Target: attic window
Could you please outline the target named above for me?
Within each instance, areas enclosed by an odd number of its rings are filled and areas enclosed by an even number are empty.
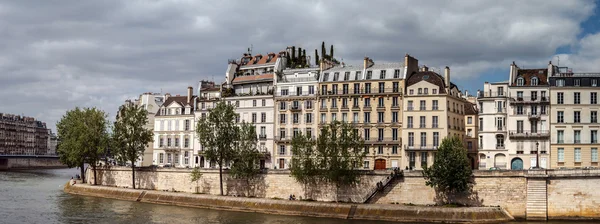
[[[333,81],[338,81],[339,76],[339,72],[335,72],[334,74]]]
[[[521,77],[520,76],[517,80],[517,86],[523,86],[524,84],[524,79]]]
[[[427,80],[429,77],[429,75],[424,75],[422,78],[422,80]]]
[[[350,72],[345,72],[344,79],[344,81],[347,81],[349,78]]]
[[[394,74],[394,78],[399,78],[400,76],[400,70],[399,69],[395,69]]]
[[[372,71],[367,71],[366,80],[370,80],[372,76]]]
[[[381,70],[380,73],[380,79],[385,79],[386,71],[387,70]]]
[[[328,81],[328,79],[329,73],[324,73],[323,80],[324,81]]]
[[[537,86],[539,81],[537,77],[533,77],[531,80],[531,85],[533,86]]]
[[[361,73],[361,71],[356,71],[355,74],[355,80],[359,80]]]

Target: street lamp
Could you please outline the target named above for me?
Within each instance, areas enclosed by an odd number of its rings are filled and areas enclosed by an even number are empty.
[[[536,156],[536,167],[539,168],[539,162],[540,164],[539,157],[539,142],[536,142],[536,151],[537,149]]]

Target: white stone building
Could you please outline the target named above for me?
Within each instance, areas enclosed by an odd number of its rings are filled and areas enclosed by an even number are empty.
[[[507,116],[508,86],[508,81],[505,82],[485,83],[483,90],[479,91],[477,100],[479,111],[479,141],[478,145],[479,157],[479,169],[487,169],[494,167],[506,168],[508,151],[505,144],[508,138],[506,126]]]
[[[194,153],[195,129],[195,118],[194,116],[196,96],[192,96],[192,87],[188,87],[188,96],[171,96],[168,93],[165,98],[165,102],[161,105],[155,117],[154,134],[154,139],[153,164],[160,166],[187,167],[195,167],[196,154]]]

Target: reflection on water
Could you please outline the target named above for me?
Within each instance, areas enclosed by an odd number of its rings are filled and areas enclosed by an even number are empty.
[[[151,204],[72,195],[67,194],[62,191],[63,186],[71,177],[79,172],[74,169],[60,169],[58,170],[16,171],[6,172],[0,172],[0,223],[133,223],[196,223],[219,224],[256,224],[260,223],[271,224],[379,224],[391,222],[382,222],[355,220],[329,219],[306,217],[271,215],[254,213],[234,212],[172,206]],[[521,224],[537,224],[546,222],[522,222]],[[575,222],[552,222],[552,224],[562,224]]]

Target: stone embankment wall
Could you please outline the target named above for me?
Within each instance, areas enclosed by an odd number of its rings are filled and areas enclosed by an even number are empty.
[[[392,205],[358,204],[314,202],[235,197],[198,194],[167,192],[144,190],[139,190],[81,184],[70,185],[66,184],[64,189],[67,193],[142,202],[204,208],[273,214],[321,217],[348,219],[414,222],[420,221],[453,223],[458,222],[465,222],[474,223],[483,222],[487,223],[491,222],[496,223],[514,220],[506,211],[499,207],[465,208],[424,207],[416,206]]]
[[[0,159],[0,169],[4,170],[9,169],[31,169],[52,168],[65,168],[66,166],[60,162],[56,157],[56,159],[44,158],[6,158],[4,159]]]
[[[527,218],[527,210],[534,211],[544,219],[600,219],[600,174],[600,170],[539,170],[534,171],[475,171],[473,188],[471,193],[455,196],[455,201],[474,206],[500,206],[516,218]],[[289,171],[278,170],[265,173],[248,187],[245,183],[229,179],[224,173],[224,187],[226,195],[247,195],[263,198],[277,198],[286,199],[291,194],[304,198],[309,198],[319,201],[332,201],[336,200],[359,202],[370,192],[377,182],[387,177],[388,172],[365,172],[360,185],[349,189],[340,189],[336,194],[336,189],[330,186],[306,187],[296,182],[290,175]],[[142,189],[194,192],[198,186],[198,192],[215,195],[219,194],[218,170],[203,170],[203,176],[197,185],[190,181],[190,170],[177,169],[136,170],[136,185]],[[404,177],[393,180],[384,190],[376,195],[370,202],[378,204],[402,204],[427,205],[436,204],[442,197],[435,192],[431,187],[425,185],[425,180],[420,171],[404,172]],[[98,169],[98,179],[102,185],[131,188],[131,170],[123,168]],[[535,199],[528,198],[528,183],[538,182],[541,180],[546,182],[546,188],[541,190],[544,194],[541,199],[547,201],[540,206],[538,193]],[[93,174],[89,170],[87,176],[93,181]]]

